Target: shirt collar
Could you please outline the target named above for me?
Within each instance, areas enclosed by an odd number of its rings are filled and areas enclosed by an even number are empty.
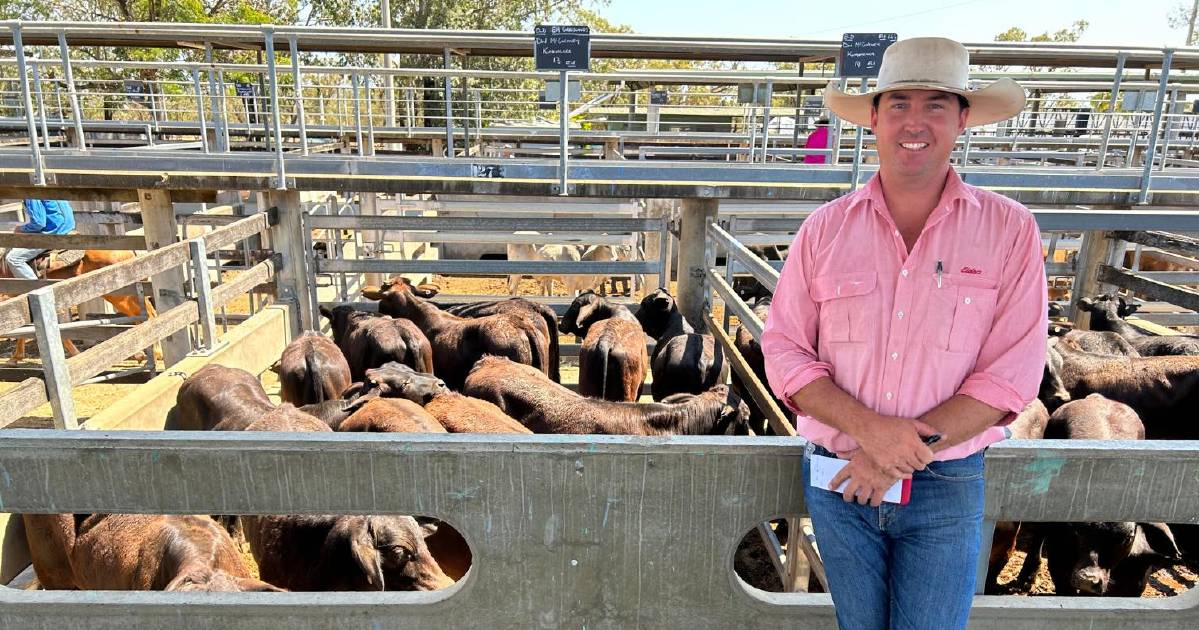
[[[949,170],[941,197],[929,218],[928,224],[935,219],[939,219],[960,207],[967,207],[973,209],[982,208],[978,200],[969,186],[965,184],[956,170],[951,166]],[[882,189],[881,180],[877,171],[862,189],[855,193],[857,198],[852,202],[851,207],[872,207],[875,211],[885,215],[886,204]]]

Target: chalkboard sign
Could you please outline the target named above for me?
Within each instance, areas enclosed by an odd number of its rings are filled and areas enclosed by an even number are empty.
[[[847,33],[843,35],[840,57],[840,77],[877,77],[884,51],[899,38],[896,33]]]
[[[254,85],[249,83],[239,83],[235,83],[235,91],[237,96],[242,97],[251,97],[255,96],[255,92]]]
[[[650,103],[654,105],[666,105],[668,100],[668,93],[664,90],[652,90],[650,93]]]
[[[590,42],[590,31],[588,26],[561,26],[537,25],[534,29],[534,50],[535,66],[537,70],[589,70]]]

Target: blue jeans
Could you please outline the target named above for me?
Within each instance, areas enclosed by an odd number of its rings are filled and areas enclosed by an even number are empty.
[[[4,259],[14,278],[35,280],[37,277],[29,262],[47,250],[34,248],[10,248],[5,255]]]
[[[805,451],[804,472],[805,496],[841,630],[948,630],[966,627],[974,593],[979,556],[984,493],[982,452],[957,460],[933,463],[913,475],[910,502],[903,506],[885,502],[878,508],[845,502],[841,494],[809,486],[809,454],[834,455],[813,444]]]

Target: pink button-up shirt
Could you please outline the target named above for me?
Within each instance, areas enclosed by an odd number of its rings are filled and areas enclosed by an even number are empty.
[[[967,395],[989,406],[1011,412],[1003,421],[969,440],[937,453],[936,460],[960,459],[1004,438],[1003,427],[1036,395],[1044,368],[1047,324],[1047,292],[1039,228],[1030,212],[1014,200],[968,185],[951,169],[942,195],[910,254],[888,211],[877,174],[863,189],[820,207],[800,227],[783,268],[761,341],[770,388],[797,414],[797,433],[829,450],[843,452],[857,448],[855,439],[804,414],[790,398],[815,379],[826,376],[862,403],[883,415],[917,418],[955,395]]]

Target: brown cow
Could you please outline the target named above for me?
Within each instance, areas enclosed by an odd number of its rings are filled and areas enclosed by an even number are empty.
[[[271,410],[259,419],[246,426],[243,430],[250,431],[287,432],[322,432],[331,430],[328,424],[321,420],[300,410],[289,403],[285,403]]]
[[[637,435],[706,434],[745,434],[748,412],[744,404],[721,385],[699,395],[677,395],[659,403],[613,402],[586,398],[550,380],[537,370],[501,357],[487,356],[477,363],[466,380],[465,394],[489,401],[536,433],[611,434]]]
[[[585,396],[607,400],[634,402],[639,399],[649,364],[645,334],[635,317],[624,306],[612,303],[589,290],[576,297],[564,315],[559,328],[563,333],[574,334],[583,339],[579,356],[579,393]]]
[[[644,297],[635,315],[646,333],[658,340],[651,358],[652,376],[651,391],[654,399],[659,401],[672,394],[679,393],[699,394],[727,381],[729,368],[723,354],[723,349],[717,346],[714,338],[710,335],[696,333],[678,309],[674,299],[666,290],[660,288]]]
[[[426,538],[437,530],[433,524],[420,525],[412,516],[275,515],[244,517],[246,537],[263,579],[293,591],[432,591],[454,584],[434,559],[426,544]]]
[[[532,432],[489,402],[449,391],[441,380],[430,374],[417,373],[408,366],[393,362],[367,372],[365,388],[371,392],[382,396],[403,398],[424,406],[425,410],[434,416],[445,430],[455,433],[511,433],[528,434]]]
[[[434,363],[432,372],[445,381],[450,388],[461,389],[467,373],[477,360],[487,354],[507,357],[518,362],[534,366],[546,374],[550,373],[548,352],[549,336],[545,321],[511,313],[504,313],[473,319],[462,318],[442,311],[417,295],[432,296],[429,291],[413,286],[400,277],[382,288],[368,287],[361,291],[366,298],[380,300],[380,311],[386,314],[411,320],[426,334],[433,348]]]
[[[522,298],[515,297],[504,300],[463,304],[443,307],[445,311],[461,317],[476,318],[505,313],[540,317],[545,321],[549,335],[549,361],[550,367],[549,376],[556,382],[560,382],[560,342],[557,332],[557,316],[554,310],[545,305]],[[421,285],[427,290],[435,292],[435,285]]]
[[[258,378],[242,369],[210,364],[199,369],[184,381],[177,392],[176,405],[168,412],[165,426],[166,430],[241,430],[273,410],[275,406],[267,396]]]
[[[373,432],[442,433],[447,432],[434,416],[417,404],[409,400],[400,398],[376,398],[367,402],[347,419],[334,429],[340,432]]]
[[[41,587],[48,590],[75,589],[76,584],[70,561],[70,553],[76,542],[76,520],[71,514],[22,514],[25,530],[26,538],[34,569]],[[81,519],[86,515],[79,515]]]
[[[432,350],[429,341],[419,327],[411,321],[355,310],[352,306],[342,305],[330,310],[322,306],[320,310],[322,315],[330,319],[334,340],[342,351],[349,365],[352,381],[361,381],[366,370],[393,361],[407,364],[420,371],[431,371],[433,367]]]
[[[310,331],[306,331],[285,347],[280,360],[278,370],[280,381],[280,399],[298,406],[319,403],[337,399],[352,382],[350,368],[342,352],[334,342],[320,334]]]
[[[235,544],[223,528],[207,516],[120,514],[99,514],[88,516],[80,525],[70,556],[76,587],[81,589],[195,591],[231,592],[244,591],[280,591],[276,587],[254,578],[246,568]],[[65,523],[75,521],[71,515],[59,515]]]

